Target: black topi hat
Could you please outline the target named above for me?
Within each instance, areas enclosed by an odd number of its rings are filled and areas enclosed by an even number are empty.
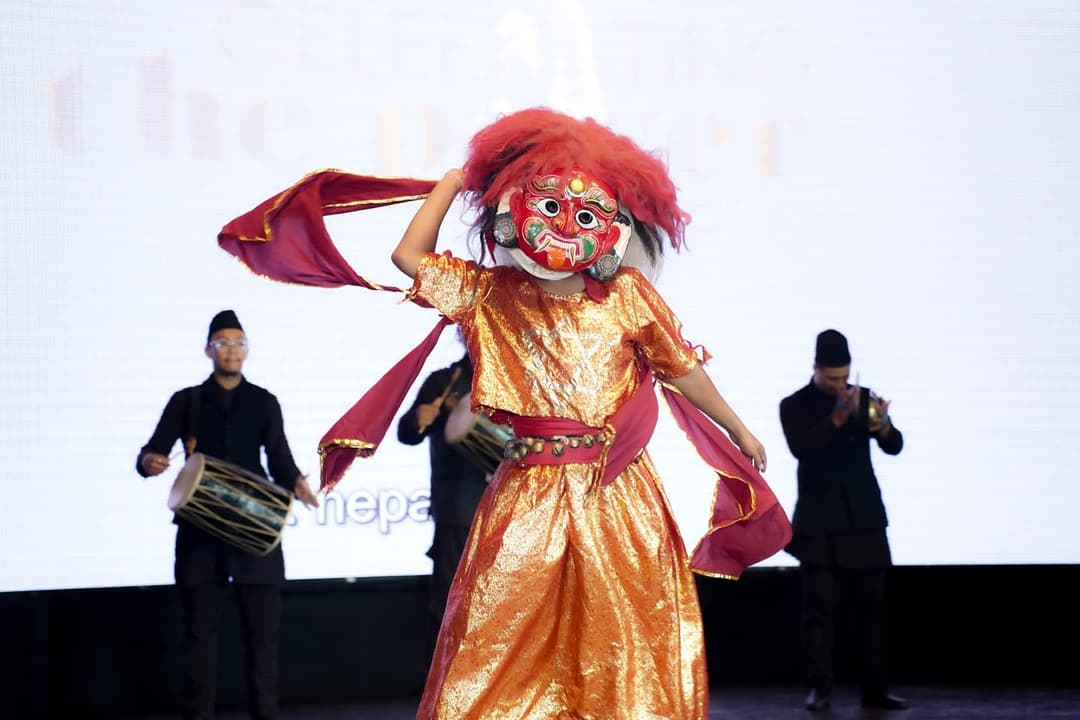
[[[207,339],[208,344],[213,335],[217,332],[226,329],[236,329],[244,331],[234,311],[230,309],[219,311],[213,318],[209,327]]]
[[[845,336],[836,330],[828,329],[818,334],[816,342],[815,364],[822,367],[843,367],[851,364],[851,357]]]

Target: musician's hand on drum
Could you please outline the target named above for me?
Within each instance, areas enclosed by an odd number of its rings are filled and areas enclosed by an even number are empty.
[[[418,405],[416,413],[419,431],[423,433],[439,416],[444,399],[440,397],[430,403],[422,404]]]
[[[310,508],[318,507],[319,501],[316,494],[313,492],[308,484],[306,475],[301,475],[297,477],[294,487],[294,495],[305,507]]]
[[[148,453],[143,455],[140,462],[143,470],[150,476],[154,476],[160,474],[168,468],[170,464],[169,459],[166,455],[157,453]]]

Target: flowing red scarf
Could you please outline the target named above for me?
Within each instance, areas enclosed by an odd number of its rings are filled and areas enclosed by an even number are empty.
[[[324,216],[423,199],[435,185],[435,181],[406,178],[383,178],[326,170],[314,172],[225,225],[218,236],[219,245],[257,274],[283,282],[322,287],[353,285],[376,290],[402,292],[400,288],[368,281],[353,270],[334,245],[325,226]],[[691,555],[691,568],[698,573],[736,579],[745,568],[780,551],[791,538],[791,526],[774,493],[750,462],[707,417],[675,390],[663,384],[663,394],[677,422],[701,456],[718,475],[709,530]],[[426,338],[400,361],[333,425],[320,441],[321,489],[327,492],[339,482],[355,458],[370,456],[378,447],[443,330],[450,322],[442,317]],[[628,456],[631,460],[648,439],[655,424],[655,393],[649,380],[634,397],[636,418],[652,404],[651,418],[637,425],[631,421],[606,462],[604,484],[612,479]]]

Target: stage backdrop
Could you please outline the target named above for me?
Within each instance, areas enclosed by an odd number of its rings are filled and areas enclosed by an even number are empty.
[[[655,2],[390,2],[241,0],[141,3],[9,0],[0,9],[0,447],[5,495],[0,507],[0,591],[171,583],[174,525],[164,502],[180,461],[157,479],[140,479],[133,465],[172,391],[202,381],[211,370],[203,351],[207,322],[222,307],[236,310],[252,342],[246,377],[278,395],[297,462],[316,477],[318,440],[336,419],[434,324],[436,317],[389,294],[293,287],[256,277],[215,244],[222,224],[317,168],[434,178],[462,162],[468,137],[502,113],[537,105],[597,118],[665,155],[692,221],[685,253],[669,255],[658,285],[685,324],[685,336],[714,353],[708,369],[727,398],[768,447],[768,478],[790,512],[795,502],[795,464],[780,433],[778,402],[810,379],[814,334],[835,326],[851,340],[854,376],[889,399],[907,445],[900,457],[872,456],[887,502],[895,560],[903,564],[1080,563],[1075,474],[1080,464],[1080,300],[1077,288],[1080,179],[1080,8],[1069,2],[693,2],[662,10]],[[427,449],[399,446],[392,432],[377,458],[359,461],[318,511],[296,508],[284,538],[289,579],[408,575],[428,573]],[[705,531],[713,479],[666,415],[651,446],[689,546]],[[340,245],[372,281],[403,283],[388,257],[416,205],[337,218],[331,226]],[[447,246],[464,250],[465,225],[457,205],[442,230]],[[449,332],[424,372],[455,360],[462,350]],[[792,564],[782,553],[765,564]]]

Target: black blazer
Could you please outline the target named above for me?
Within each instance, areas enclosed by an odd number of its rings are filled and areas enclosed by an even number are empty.
[[[893,425],[883,438],[870,433],[868,423],[869,389],[862,388],[858,413],[837,429],[830,420],[836,398],[820,391],[812,382],[780,402],[780,417],[787,444],[798,461],[798,493],[792,520],[793,534],[806,536],[851,533],[885,528],[888,523],[879,485],[871,462],[870,441],[872,437],[886,454],[897,455],[903,447],[903,436]]]

